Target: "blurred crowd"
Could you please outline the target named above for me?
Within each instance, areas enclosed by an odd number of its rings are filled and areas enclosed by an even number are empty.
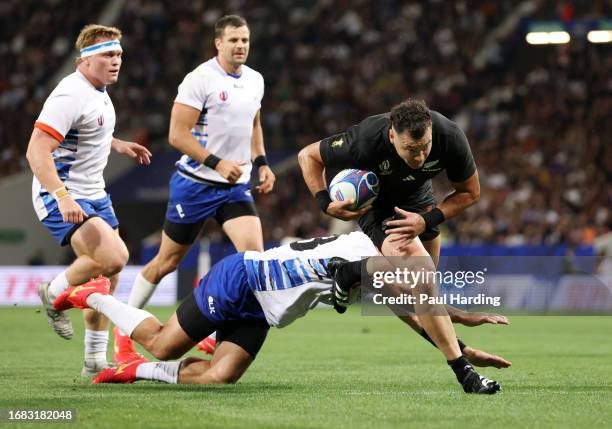
[[[444,225],[444,239],[462,243],[532,244],[566,242],[587,243],[610,228],[612,152],[609,146],[612,78],[611,45],[591,46],[579,40],[563,46],[527,49],[521,33],[512,32],[499,43],[493,59],[480,68],[473,62],[494,30],[517,8],[517,2],[485,0],[441,1],[287,1],[219,1],[127,0],[115,25],[123,30],[124,63],[119,83],[108,89],[117,110],[117,135],[152,145],[165,144],[170,110],[177,86],[185,74],[203,61],[215,55],[212,25],[223,13],[242,13],[250,23],[252,42],[248,64],[265,75],[266,90],[261,111],[267,151],[296,149],[342,130],[369,115],[384,112],[407,97],[423,98],[432,108],[457,119],[468,135],[480,172],[483,193],[479,204]],[[0,142],[0,177],[24,168],[23,157],[33,122],[50,90],[49,78],[61,63],[75,54],[73,43],[79,29],[102,11],[106,3],[95,1],[80,3],[66,0],[28,1],[10,0],[0,4],[2,15],[12,17],[2,28],[1,52],[8,59],[0,64]],[[274,193],[257,198],[267,240],[277,241],[287,236],[322,235],[338,226],[319,212],[296,169],[290,169],[279,177]],[[562,2],[538,1],[533,16],[566,19],[612,15],[608,2]],[[444,180],[435,181],[437,197],[441,200],[449,188]]]

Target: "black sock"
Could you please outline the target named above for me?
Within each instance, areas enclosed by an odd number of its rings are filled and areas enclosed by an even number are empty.
[[[473,367],[463,355],[458,358],[451,361],[447,361],[448,364],[454,372],[459,382],[462,383],[470,372],[473,371]]]
[[[361,280],[361,272],[362,260],[358,261],[354,261],[345,263],[340,266],[336,275],[339,284],[344,287],[349,287],[356,283],[359,283]]]

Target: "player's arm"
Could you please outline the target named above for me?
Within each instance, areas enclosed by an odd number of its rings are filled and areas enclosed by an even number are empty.
[[[298,155],[298,162],[302,171],[305,182],[311,193],[316,199],[318,204],[322,211],[332,216],[342,220],[346,220],[357,219],[367,211],[369,207],[363,208],[357,211],[351,211],[346,208],[354,202],[352,200],[340,201],[332,201],[326,188],[324,177],[324,170],[325,166],[320,151],[321,141],[310,144],[302,149]]]
[[[149,165],[151,161],[149,160],[152,156],[151,152],[145,147],[137,143],[133,142],[126,141],[115,138],[114,137],[111,143],[111,148],[118,153],[126,155],[136,160],[140,164]]]
[[[59,210],[62,215],[64,222],[77,224],[83,221],[87,216],[79,204],[75,202],[59,177],[56,170],[52,155],[52,152],[59,147],[62,135],[53,135],[35,126],[28,145],[26,155],[30,168],[43,187],[57,200]],[[59,134],[57,131],[51,130],[49,131]]]
[[[480,197],[480,187],[478,171],[475,171],[471,177],[462,182],[451,182],[454,189],[454,191],[445,198],[443,202],[438,205],[444,216],[444,219],[448,219],[454,217],[478,201]]]
[[[265,153],[263,137],[263,131],[261,123],[261,117],[260,110],[258,110],[253,122],[253,128],[251,144],[251,154],[253,166],[257,169],[259,180],[259,185],[255,187],[257,191],[261,193],[269,193],[273,188],[275,180],[275,176],[268,164]]]
[[[241,166],[246,163],[243,161],[237,161],[220,159],[202,146],[195,137],[191,134],[191,130],[195,125],[200,115],[201,111],[193,107],[181,103],[175,102],[172,109],[170,123],[168,140],[169,144],[184,154],[195,160],[216,171],[231,183],[235,183],[242,175],[242,171]]]

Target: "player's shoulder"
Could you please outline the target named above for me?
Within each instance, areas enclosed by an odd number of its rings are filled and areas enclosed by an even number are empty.
[[[250,80],[253,80],[259,82],[263,84],[264,80],[263,75],[254,69],[246,65],[242,65],[242,70],[243,76]]]
[[[78,105],[82,105],[84,100],[88,98],[86,95],[91,90],[91,86],[79,73],[75,72],[65,77],[60,81],[49,95],[48,100],[60,97],[65,100],[70,98],[70,102]]]
[[[362,128],[369,131],[376,132],[381,130],[389,126],[390,122],[389,116],[390,117],[389,113],[384,113],[382,114],[374,115],[367,117],[361,121],[358,125]]]
[[[458,126],[456,123],[439,112],[433,110],[429,110],[432,118],[432,132],[441,136],[453,136],[457,133]]]
[[[210,75],[220,74],[220,67],[216,66],[216,61],[214,57],[200,64],[187,74],[188,78],[190,76],[196,78],[204,78],[212,76]]]

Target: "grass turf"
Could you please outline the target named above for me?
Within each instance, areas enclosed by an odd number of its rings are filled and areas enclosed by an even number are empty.
[[[51,331],[43,314],[32,308],[0,308],[0,408],[76,408],[76,427],[107,428],[139,427],[150,428],[221,428],[238,427],[261,428],[290,427],[314,428],[453,427],[475,427],[481,425],[496,427],[610,427],[612,423],[612,340],[612,317],[546,317],[522,316],[513,318],[511,326],[458,327],[458,334],[467,344],[502,355],[513,361],[513,367],[507,370],[483,369],[482,374],[500,381],[503,387],[501,394],[490,397],[464,395],[439,352],[392,317],[362,317],[357,307],[341,316],[330,310],[315,310],[286,329],[271,331],[260,355],[238,384],[227,386],[191,386],[141,382],[131,385],[92,385],[80,376],[83,330],[79,312],[72,310],[76,338],[66,342]],[[164,321],[174,310],[169,308],[153,308],[153,312]],[[11,423],[9,427],[41,427],[39,423],[23,424]],[[61,423],[54,426],[65,428],[72,423]]]

